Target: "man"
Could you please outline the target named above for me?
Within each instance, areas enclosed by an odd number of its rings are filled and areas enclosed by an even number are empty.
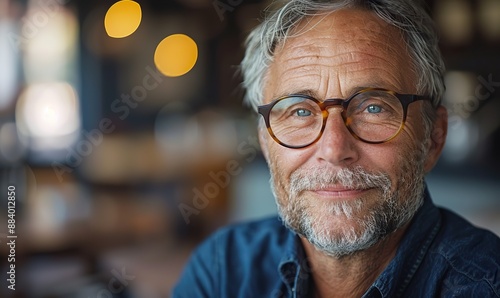
[[[458,216],[433,204],[425,186],[424,175],[434,167],[443,147],[447,129],[447,112],[440,104],[444,89],[442,74],[444,70],[431,20],[415,0],[329,1],[293,0],[285,3],[250,34],[242,67],[248,102],[261,113],[260,144],[271,171],[271,184],[281,217],[224,228],[206,241],[195,251],[174,292],[174,297],[500,297],[500,239],[490,232],[476,228]]]

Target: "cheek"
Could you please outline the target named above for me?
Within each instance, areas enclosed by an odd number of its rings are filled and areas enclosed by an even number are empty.
[[[397,146],[391,145],[388,142],[383,144],[378,144],[374,145],[368,144],[364,144],[360,147],[359,151],[360,159],[360,165],[364,167],[367,170],[375,172],[378,171],[389,172],[398,162],[396,157],[398,153]]]
[[[420,148],[417,148],[418,144],[410,143],[408,139],[408,142],[399,146],[397,153],[395,153],[396,158],[394,158],[393,165],[391,165],[393,170],[390,174],[393,181],[393,189],[406,189],[412,186],[414,182],[418,181],[423,174],[420,169],[421,165],[422,167]]]
[[[269,137],[267,143],[269,163],[275,175],[275,179],[286,185],[288,185],[289,178],[292,173],[299,168],[306,162],[308,157],[306,149],[292,149],[284,147],[280,145],[275,142]]]
[[[372,145],[368,146],[360,151],[361,161],[361,165],[367,170],[371,172],[381,172],[389,175],[393,185],[393,187],[397,187],[402,174],[402,170],[403,166],[409,157],[408,150],[410,150],[407,144],[393,141],[384,144]]]

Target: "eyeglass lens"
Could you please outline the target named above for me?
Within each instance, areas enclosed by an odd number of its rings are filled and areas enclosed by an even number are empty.
[[[402,105],[398,98],[392,94],[384,91],[374,90],[360,93],[350,99],[346,110],[342,111],[342,116],[346,125],[354,135],[365,141],[372,142],[380,142],[391,138],[397,134],[401,127],[404,119],[404,113]],[[321,132],[324,122],[322,111],[319,103],[311,99],[305,97],[291,96],[278,101],[271,110],[269,116],[270,128],[277,139],[283,143],[290,146],[306,146],[315,141]]]

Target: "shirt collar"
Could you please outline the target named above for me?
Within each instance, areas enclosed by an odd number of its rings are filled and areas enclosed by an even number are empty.
[[[441,225],[439,212],[436,206],[433,204],[426,186],[424,193],[424,201],[422,206],[412,220],[400,244],[395,256],[363,297],[374,297],[373,295],[384,297],[397,297],[401,295],[410,282],[427,252]],[[281,279],[286,286],[289,292],[294,293],[294,297],[306,296],[309,286],[310,267],[307,261],[299,236],[291,230],[287,238],[284,252],[279,264],[278,269]]]
[[[309,287],[309,278],[310,268],[299,236],[293,231],[289,230],[290,232],[286,241],[285,249],[279,264],[278,269],[281,279],[293,297],[306,297]]]

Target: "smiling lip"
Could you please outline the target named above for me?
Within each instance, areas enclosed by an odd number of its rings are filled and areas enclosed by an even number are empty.
[[[327,199],[352,199],[357,198],[364,193],[370,190],[371,189],[353,189],[338,187],[333,187],[329,188],[324,188],[316,190],[312,190],[310,191],[318,195]]]

